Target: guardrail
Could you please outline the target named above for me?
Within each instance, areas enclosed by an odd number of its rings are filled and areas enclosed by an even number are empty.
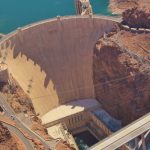
[[[131,28],[127,25],[121,24],[121,28],[125,30],[130,31],[136,33],[150,33],[150,29],[142,28],[137,28],[139,29],[135,28]]]

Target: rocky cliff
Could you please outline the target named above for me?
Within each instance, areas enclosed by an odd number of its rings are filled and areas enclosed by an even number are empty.
[[[129,9],[124,12],[123,11],[122,17],[123,15],[123,20],[124,24],[128,25],[129,27],[138,28],[150,28],[150,9],[142,8],[131,8],[133,9]]]
[[[124,125],[125,125],[138,118],[146,113],[150,111],[150,91],[149,93],[150,85],[150,34],[136,34],[124,31],[120,31],[116,33],[109,33],[106,37],[102,38],[97,42],[95,46],[93,60],[94,58],[93,67],[93,74],[95,89],[96,98],[100,101],[103,107],[112,115],[118,119],[122,120]]]
[[[112,13],[116,14],[120,14],[126,10],[129,9],[136,7],[141,7],[150,8],[150,0],[110,0],[110,4],[109,6],[112,12]]]
[[[138,4],[137,0],[110,0],[110,2],[109,7],[112,12],[112,13],[116,14],[120,14],[127,9],[134,8],[132,7],[137,7],[138,5]]]

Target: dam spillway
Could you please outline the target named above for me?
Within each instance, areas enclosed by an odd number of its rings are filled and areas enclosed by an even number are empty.
[[[80,99],[91,98],[95,98],[93,80],[93,73],[92,69],[93,63],[93,47],[96,42],[105,32],[109,32],[114,27],[115,21],[108,17],[108,18],[94,16],[93,18],[86,16],[80,16],[76,17],[69,17],[57,18],[43,21],[30,25],[18,30],[7,36],[0,42],[2,54],[6,53],[6,62],[12,75],[16,79],[23,89],[31,98],[36,112],[42,116],[50,110],[60,105],[73,100]]]

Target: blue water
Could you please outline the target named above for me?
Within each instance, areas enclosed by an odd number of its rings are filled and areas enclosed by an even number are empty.
[[[75,11],[74,0],[0,0],[0,33],[8,33],[14,30],[18,27],[21,27],[28,24],[39,21],[40,20],[46,19],[54,17],[58,15],[62,16],[67,15],[74,15],[75,13]],[[99,14],[107,15],[111,15],[111,14],[108,10],[108,1],[110,0],[91,0],[91,3],[93,7],[94,13]]]
[[[103,15],[112,16],[112,14],[109,10],[108,6],[109,4],[109,0],[90,0],[93,10],[95,14],[99,14]]]

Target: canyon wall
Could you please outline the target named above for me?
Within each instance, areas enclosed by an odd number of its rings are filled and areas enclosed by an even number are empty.
[[[101,103],[103,108],[116,118],[122,120],[124,125],[125,125],[145,114],[149,112],[150,108],[150,91],[149,93],[150,85],[150,57],[149,48],[150,50],[149,42],[150,34],[141,34],[137,35],[129,32],[121,31],[112,36],[100,39],[95,46],[93,60],[93,77],[96,97]],[[144,38],[146,40],[143,42]],[[138,44],[140,45],[135,45]]]

